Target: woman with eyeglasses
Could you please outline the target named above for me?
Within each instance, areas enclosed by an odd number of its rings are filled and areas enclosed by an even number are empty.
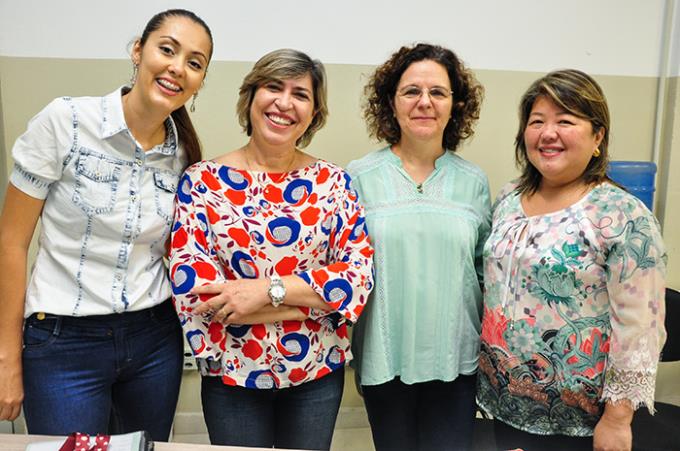
[[[482,301],[481,282],[481,249],[490,229],[490,201],[487,177],[478,167],[455,154],[461,142],[473,135],[473,126],[478,119],[483,89],[472,74],[453,52],[443,47],[421,43],[411,47],[402,47],[374,72],[364,92],[367,98],[364,111],[370,134],[389,145],[349,164],[348,170],[366,210],[367,226],[375,248],[375,288],[366,309],[353,334],[354,365],[363,394],[377,450],[434,450],[470,448],[475,410],[475,386]]]
[[[344,170],[303,151],[327,119],[326,75],[322,63],[297,50],[283,49],[270,52],[257,61],[241,85],[237,107],[239,122],[250,139],[240,148],[190,167],[181,179],[172,238],[171,271],[176,307],[202,376],[202,404],[211,444],[302,449],[329,449],[343,389],[345,363],[351,358],[348,328],[360,316],[372,287],[372,250],[365,232],[363,210]]]

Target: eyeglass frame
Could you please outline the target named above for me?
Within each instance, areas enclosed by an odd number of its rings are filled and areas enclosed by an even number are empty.
[[[399,90],[397,90],[396,94],[397,96],[409,101],[413,101],[420,100],[426,92],[430,101],[443,101],[449,98],[453,97],[454,92],[450,89],[447,89],[441,86],[435,86],[431,88],[426,88],[415,85],[408,85],[403,88]],[[448,94],[446,97],[442,98],[433,97],[431,93],[433,90],[442,90],[443,92]],[[409,89],[415,89],[420,92],[416,95],[410,96],[403,92]]]

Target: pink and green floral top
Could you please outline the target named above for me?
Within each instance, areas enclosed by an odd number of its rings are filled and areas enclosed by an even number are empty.
[[[658,357],[666,336],[664,325],[664,304],[666,255],[656,218],[637,198],[608,183],[602,183],[571,207],[549,214],[527,217],[524,213],[514,184],[510,184],[501,192],[494,207],[492,231],[484,252],[485,307],[482,325],[478,399],[481,406],[494,417],[518,429],[538,434],[591,435],[607,401],[629,400],[636,408],[644,404],[652,410]]]

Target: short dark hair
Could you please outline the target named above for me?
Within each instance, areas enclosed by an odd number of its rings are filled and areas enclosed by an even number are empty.
[[[519,124],[515,140],[515,162],[521,173],[517,189],[522,193],[533,194],[539,187],[542,176],[538,170],[532,165],[528,158],[524,135],[533,106],[539,97],[545,97],[567,112],[590,122],[594,134],[603,129],[603,137],[599,146],[600,154],[592,157],[581,177],[586,184],[596,184],[605,181],[611,181],[606,174],[609,157],[608,149],[610,128],[610,114],[605,96],[600,86],[592,77],[581,71],[572,69],[565,69],[551,72],[535,81],[527,90],[522,97],[519,107]]]
[[[256,90],[266,83],[275,80],[282,80],[302,77],[308,74],[311,76],[313,88],[314,114],[312,121],[305,132],[295,143],[300,147],[306,147],[311,141],[315,133],[325,125],[328,115],[326,74],[324,66],[319,60],[313,59],[303,52],[292,49],[279,49],[266,54],[257,61],[251,70],[245,77],[239,90],[239,98],[237,104],[237,114],[240,125],[249,137],[252,133],[252,125],[250,119],[250,110]]]
[[[437,45],[419,43],[413,46],[403,46],[384,63],[375,70],[363,91],[366,99],[363,111],[369,134],[379,140],[394,144],[401,140],[401,129],[394,114],[393,105],[397,87],[401,77],[411,64],[425,60],[430,60],[442,65],[447,71],[453,93],[451,117],[444,131],[442,147],[448,150],[455,151],[460,143],[474,134],[473,126],[479,118],[480,109],[483,97],[483,88],[473,74],[451,50]]]

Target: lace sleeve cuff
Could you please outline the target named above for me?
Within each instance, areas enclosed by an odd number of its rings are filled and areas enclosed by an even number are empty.
[[[605,377],[605,382],[602,395],[602,400],[614,403],[627,399],[635,410],[642,406],[646,406],[652,415],[654,412],[654,397],[655,389],[656,371],[646,370],[638,370],[634,371],[609,368]]]

